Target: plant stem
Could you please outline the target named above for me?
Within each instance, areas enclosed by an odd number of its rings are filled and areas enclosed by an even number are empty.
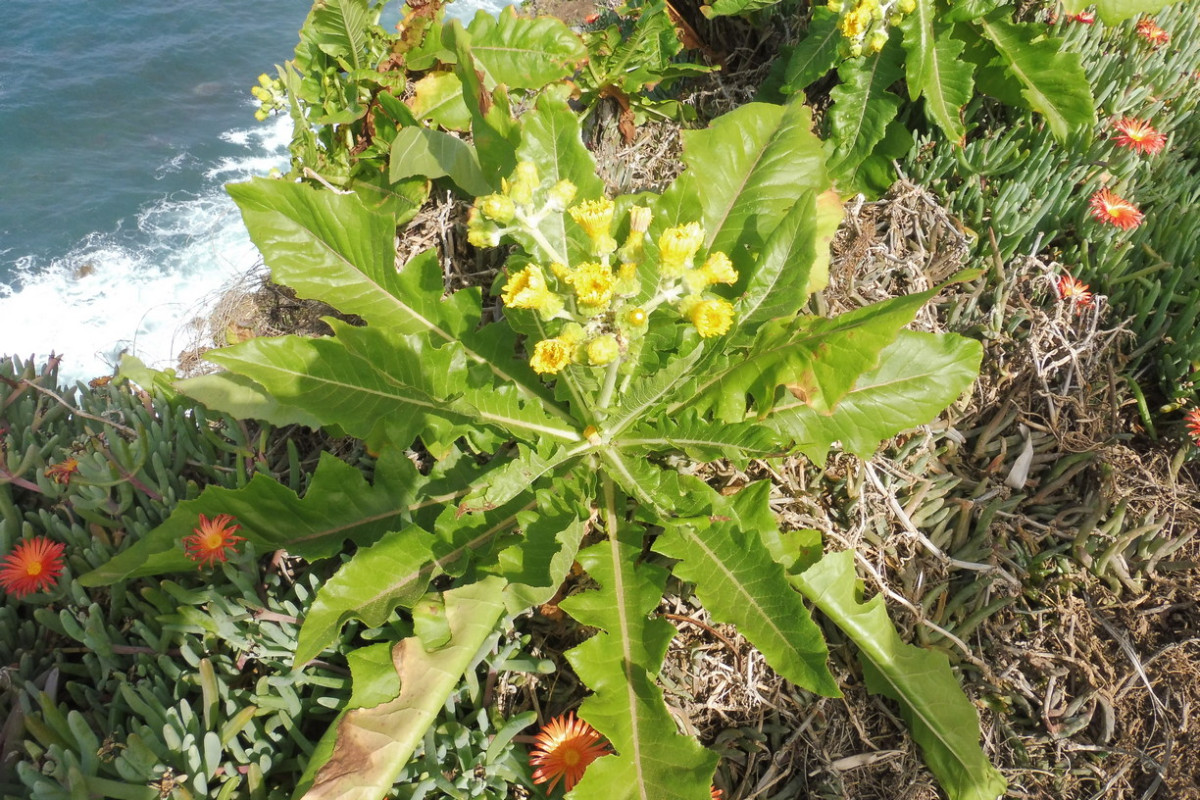
[[[610,363],[606,374],[605,381],[597,401],[597,412],[604,414],[612,398],[616,384],[618,374],[622,359],[619,357]]]
[[[552,262],[567,264],[565,255],[560,255],[555,248],[546,238],[537,226],[535,221],[518,212],[518,218],[527,232],[544,252],[548,259]]]

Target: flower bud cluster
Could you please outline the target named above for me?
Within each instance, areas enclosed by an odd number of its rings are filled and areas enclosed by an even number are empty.
[[[567,213],[572,224],[585,235],[589,245],[587,258],[571,265],[553,261],[545,266],[533,262],[510,274],[500,293],[505,307],[533,311],[545,322],[562,321],[557,335],[534,343],[529,364],[540,374],[556,374],[570,365],[601,367],[619,364],[633,346],[640,344],[647,330],[650,313],[660,305],[670,305],[705,338],[726,334],[732,324],[734,311],[729,301],[706,294],[714,284],[734,284],[739,276],[727,255],[713,250],[699,266],[694,262],[706,239],[702,226],[694,222],[666,229],[657,237],[657,260],[648,258],[649,228],[653,217],[650,208],[635,206],[628,211],[628,232],[623,243],[614,238],[615,203],[604,197],[575,202],[576,187],[566,179],[544,186],[534,165],[523,161],[498,193],[477,198],[468,221],[468,241],[477,246],[495,246],[506,233],[523,232],[538,240],[540,223],[549,215]],[[642,279],[657,272],[654,294],[645,301]]]
[[[258,121],[265,121],[272,111],[285,109],[287,105],[285,89],[280,80],[271,78],[264,72],[258,78],[258,84],[252,87],[250,91],[260,104],[254,115]]]
[[[889,40],[889,26],[897,24],[916,9],[916,0],[858,0],[852,6],[841,0],[828,0],[827,6],[831,11],[840,14],[839,28],[844,40],[841,46],[842,57],[855,57],[879,53]]]

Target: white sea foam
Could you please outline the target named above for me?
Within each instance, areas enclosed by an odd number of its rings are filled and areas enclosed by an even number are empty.
[[[222,289],[254,269],[261,259],[244,229],[238,211],[222,187],[223,182],[264,174],[274,167],[286,167],[290,119],[278,116],[271,124],[229,132],[223,139],[244,148],[246,153],[221,160],[204,171],[204,186],[194,194],[175,194],[144,208],[136,219],[137,233],[120,230],[90,234],[69,253],[45,265],[26,259],[17,262],[17,280],[11,285],[0,284],[0,352],[44,360],[53,351],[64,356],[60,376],[65,382],[109,373],[123,351],[159,368],[175,366],[180,351],[190,343],[196,321],[204,317]]]

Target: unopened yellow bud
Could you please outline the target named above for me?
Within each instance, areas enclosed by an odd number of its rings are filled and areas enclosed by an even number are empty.
[[[874,54],[880,52],[887,43],[888,39],[888,33],[884,30],[877,29],[868,36],[866,51],[870,54]]]
[[[916,0],[899,0],[897,4],[897,9],[902,13],[906,15],[914,12],[916,8]]]
[[[600,335],[587,344],[587,355],[589,363],[595,366],[602,366],[612,363],[620,354],[619,344],[613,335]]]
[[[688,269],[681,278],[689,294],[693,295],[697,295],[703,291],[709,284],[707,278],[700,269]]]
[[[641,307],[632,309],[627,313],[626,318],[629,325],[636,327],[642,327],[647,323],[648,315]]]
[[[733,306],[722,298],[703,300],[692,305],[688,315],[700,336],[704,338],[708,338],[726,333],[731,326],[733,318]]]
[[[616,240],[611,236],[607,234],[601,234],[593,238],[592,243],[593,244],[592,251],[594,255],[602,257],[609,255],[616,251],[618,246]]]
[[[518,162],[512,182],[506,186],[508,195],[516,205],[530,205],[533,201],[533,193],[540,185],[537,169],[533,162]]]
[[[498,227],[490,221],[483,217],[478,208],[472,208],[468,220],[468,242],[477,247],[494,247],[499,245],[501,237]]]
[[[634,206],[629,209],[630,231],[630,235],[637,234],[642,234],[646,232],[652,219],[652,212],[649,207]]]
[[[259,121],[265,121],[269,116],[269,112],[266,110],[261,108],[256,110],[254,114],[255,119]]]
[[[576,187],[570,180],[564,179],[554,185],[549,191],[547,197],[547,203],[552,211],[560,213],[566,210],[574,198],[577,191]]]
[[[273,82],[267,73],[263,73],[258,76],[257,80],[261,86],[269,88]]]
[[[492,194],[476,199],[476,204],[480,211],[485,217],[501,224],[506,225],[514,219],[516,208],[512,199],[501,194]]]
[[[564,325],[557,338],[572,346],[578,345],[583,341],[585,333],[583,327],[579,324],[574,322],[570,322]]]

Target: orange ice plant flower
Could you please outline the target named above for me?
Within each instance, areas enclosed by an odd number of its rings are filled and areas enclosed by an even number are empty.
[[[68,458],[68,459],[48,467],[44,472],[45,477],[51,479],[56,483],[65,485],[69,485],[72,476],[78,472],[79,467],[77,458]]]
[[[1153,154],[1159,153],[1166,144],[1167,137],[1162,133],[1156,130],[1149,122],[1129,117],[1125,117],[1114,123],[1113,127],[1119,132],[1114,138],[1116,144],[1142,153]]]
[[[1200,409],[1194,409],[1184,414],[1184,423],[1195,444],[1200,448]]]
[[[1080,308],[1090,306],[1092,302],[1092,295],[1087,284],[1083,283],[1069,274],[1064,274],[1056,281],[1056,290],[1060,300],[1077,304]]]
[[[552,791],[560,779],[564,781],[564,790],[569,791],[579,782],[588,766],[595,760],[612,752],[608,742],[591,725],[575,716],[574,711],[555,718],[543,727],[535,740],[535,746],[530,756],[530,764],[534,767],[533,780],[536,785],[550,781],[547,791]]]
[[[1107,188],[1103,188],[1092,195],[1089,203],[1092,209],[1093,216],[1099,221],[1111,224],[1124,230],[1128,230],[1136,227],[1142,222],[1144,215],[1136,206],[1112,192]]]
[[[19,542],[0,565],[0,584],[6,593],[11,594],[19,599],[32,593],[53,588],[63,570],[63,561],[62,557],[65,547],[44,537],[36,537]]]
[[[212,566],[217,561],[226,561],[230,550],[234,550],[236,545],[246,539],[235,535],[241,526],[236,524],[233,516],[222,513],[208,520],[203,513],[199,515],[199,527],[193,529],[193,534],[183,538],[186,556],[201,566],[207,565]]]
[[[1136,30],[1137,34],[1156,46],[1169,43],[1171,37],[1168,33],[1157,25],[1154,20],[1147,18],[1143,18],[1137,23]]]

